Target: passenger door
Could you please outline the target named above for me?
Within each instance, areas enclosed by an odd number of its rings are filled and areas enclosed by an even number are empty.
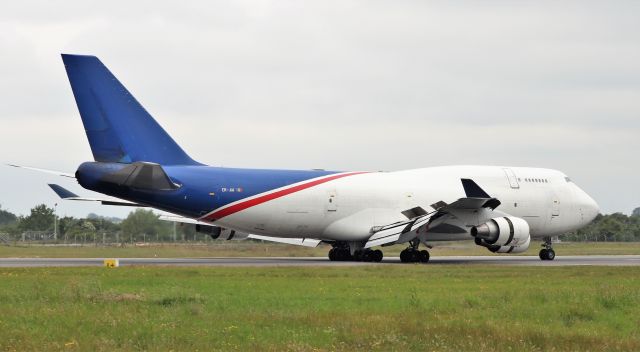
[[[503,170],[508,180],[509,184],[512,189],[519,189],[520,187],[516,176],[512,169],[508,168],[504,168]]]
[[[338,208],[337,201],[337,194],[334,190],[330,190],[332,191],[327,192],[327,201],[326,205],[327,213],[333,213],[337,212],[337,206]]]

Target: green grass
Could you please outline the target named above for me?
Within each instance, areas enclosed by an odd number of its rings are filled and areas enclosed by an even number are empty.
[[[22,245],[14,246],[0,246],[0,257],[47,257],[51,258],[68,257],[92,258],[113,257],[123,258],[132,257],[251,257],[255,256],[274,257],[326,256],[329,248],[325,245],[313,248],[266,243],[265,244],[248,241],[239,241],[225,242],[219,241],[212,244],[174,244],[138,246],[128,245],[123,247],[113,246],[98,246],[90,245],[83,247],[42,246],[38,245],[26,246]],[[630,242],[570,243],[566,242],[554,245],[557,255],[628,254],[640,255],[640,243]],[[445,242],[439,243],[431,251],[431,256],[460,255],[496,255],[470,241],[464,242]],[[382,248],[386,256],[398,256],[400,251],[406,247],[405,244]],[[523,255],[537,255],[540,248],[540,242],[534,242]]]
[[[382,265],[362,267],[298,268],[193,268],[124,267],[115,269],[95,268],[30,268],[0,269],[0,350],[81,350],[86,351],[155,350],[308,351],[351,351],[358,350],[391,351],[511,351],[640,350],[640,267],[538,267]]]

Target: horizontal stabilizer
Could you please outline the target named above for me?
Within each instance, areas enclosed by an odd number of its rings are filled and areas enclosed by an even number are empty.
[[[120,206],[147,207],[141,204],[125,201],[113,200],[110,199],[92,198],[81,197],[59,185],[55,184],[48,184],[51,189],[63,200],[84,201],[92,201],[99,202],[103,205]]]
[[[48,184],[48,185],[60,198],[65,199],[74,198],[78,198],[79,196],[72,192],[56,184]]]
[[[75,179],[75,175],[74,174],[57,171],[38,168],[11,164],[5,164],[8,166],[25,169],[35,171],[51,174],[58,175],[56,176],[61,176]]]

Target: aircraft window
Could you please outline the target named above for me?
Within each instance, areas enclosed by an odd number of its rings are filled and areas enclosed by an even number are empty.
[[[568,182],[572,182],[570,178],[565,176],[565,181]]]

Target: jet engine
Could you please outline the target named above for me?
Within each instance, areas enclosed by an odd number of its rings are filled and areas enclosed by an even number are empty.
[[[212,239],[227,240],[242,240],[247,238],[248,234],[229,229],[223,228],[216,226],[211,226],[196,224],[196,232],[205,234],[210,235]]]
[[[491,252],[498,253],[521,253],[528,249],[530,242],[530,229],[528,223],[523,219],[515,217],[501,217],[491,219],[485,223],[471,228],[471,234],[475,239],[475,244],[488,248]]]

